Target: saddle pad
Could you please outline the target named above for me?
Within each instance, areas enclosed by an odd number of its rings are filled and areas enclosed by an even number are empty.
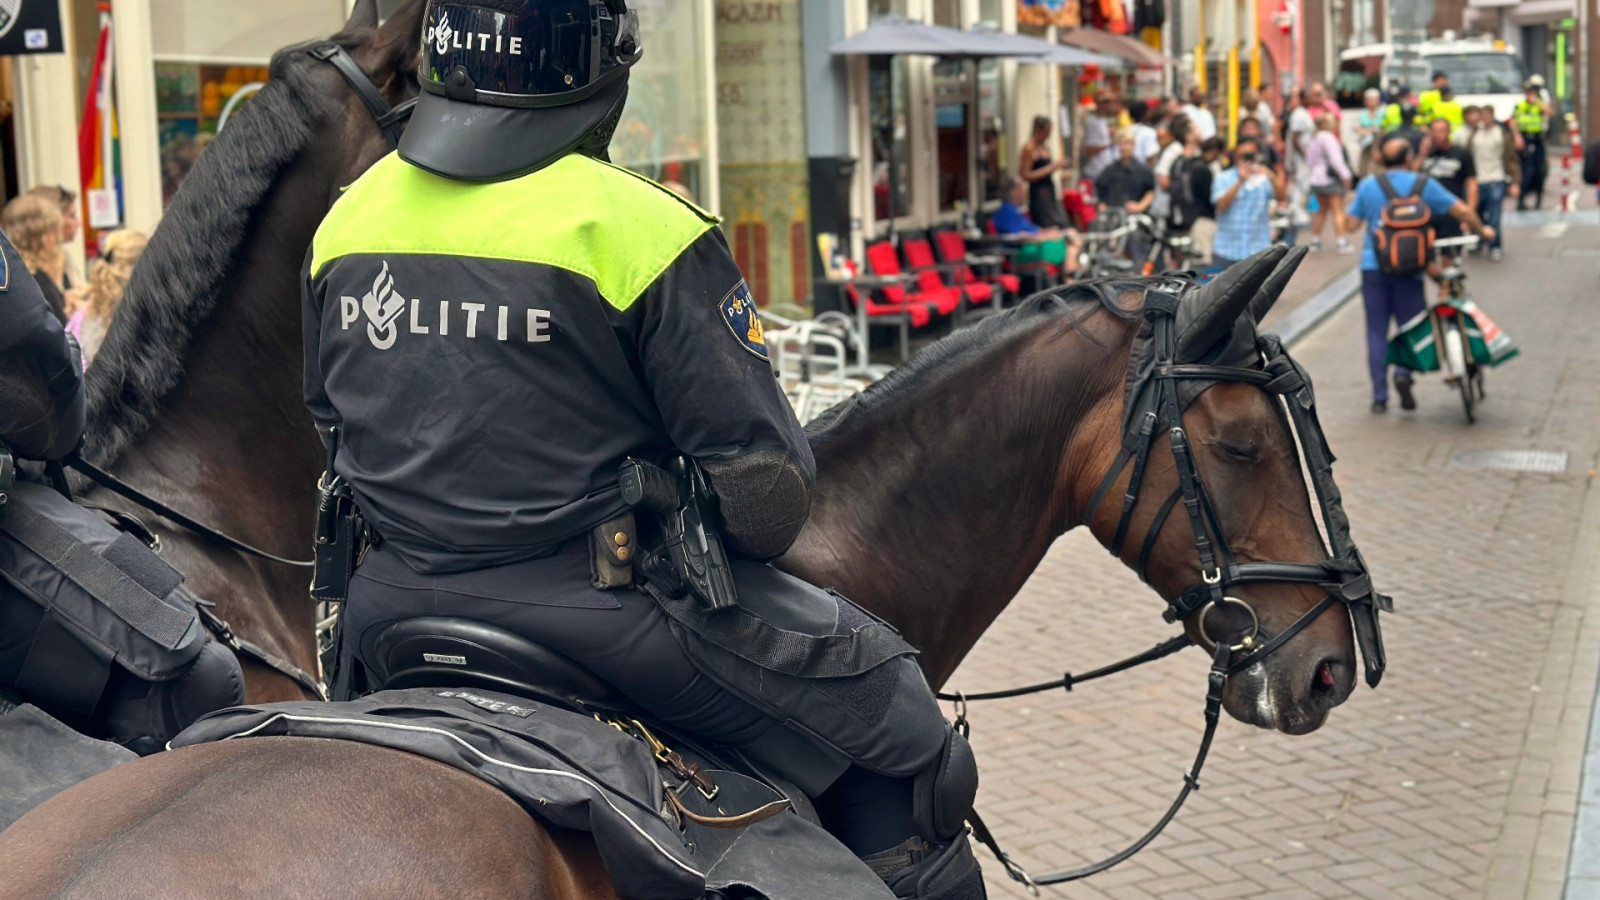
[[[807,900],[821,896],[850,900],[892,896],[871,871],[821,829],[788,812],[746,827],[724,840],[687,846],[676,815],[665,801],[663,780],[650,749],[642,742],[588,716],[514,696],[476,689],[415,688],[380,692],[345,703],[296,702],[237,707],[207,715],[172,741],[173,748],[223,740],[269,735],[343,739],[410,752],[466,771],[501,789],[537,817],[558,826],[593,832],[605,868],[620,895],[641,900],[679,900],[721,896],[729,888],[772,900]]]
[[[32,809],[59,793],[92,776],[138,757],[135,753],[113,743],[93,739],[78,733],[32,705],[11,706],[0,699],[0,832]]]

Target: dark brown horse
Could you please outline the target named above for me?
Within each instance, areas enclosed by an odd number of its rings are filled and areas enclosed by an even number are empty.
[[[163,501],[233,536],[285,557],[306,557],[315,503],[314,474],[322,464],[322,449],[300,397],[300,275],[314,230],[341,190],[390,149],[370,115],[334,67],[293,49],[273,59],[270,83],[245,106],[197,163],[174,200],[134,274],[118,316],[87,378],[89,421],[83,456]],[[306,595],[309,572],[246,557],[146,517],[162,538],[166,556],[241,634],[305,670],[317,672],[313,606]],[[422,0],[416,0],[379,28],[376,0],[361,0],[346,30],[336,37],[391,104],[414,96]],[[303,691],[283,675],[246,663],[249,700],[301,699]],[[89,502],[137,510],[99,490]]]
[[[940,684],[1019,589],[1054,539],[1076,524],[1119,448],[1125,372],[1145,281],[1134,280],[1107,306],[1085,297],[1044,296],[950,338],[811,430],[820,470],[811,522],[782,566],[847,593],[896,624],[920,650],[931,683]],[[295,738],[261,738],[180,750],[124,765],[60,795],[0,835],[0,871],[22,875],[0,885],[0,896],[253,896],[345,892],[366,896],[612,897],[593,845],[583,836],[544,830],[496,790],[441,764],[377,748]],[[1255,387],[1223,384],[1207,389],[1185,415],[1204,478],[1218,504],[1222,528],[1240,559],[1321,561],[1323,550],[1289,429],[1280,411]],[[1324,615],[1269,659],[1229,680],[1227,707],[1237,719],[1294,732],[1312,731],[1352,689],[1355,655],[1348,618]],[[1170,519],[1159,534],[1147,576],[1170,599],[1198,577],[1191,534]],[[1238,589],[1271,630],[1281,630],[1321,598],[1309,587],[1253,585]],[[1201,295],[1240,314],[1266,276],[1264,271],[1243,277],[1233,291]],[[1174,466],[1155,454],[1140,497],[1161,497],[1174,486]],[[1107,544],[1117,520],[1109,507],[1090,527]],[[1149,508],[1135,517],[1132,533],[1141,537],[1152,519]]]

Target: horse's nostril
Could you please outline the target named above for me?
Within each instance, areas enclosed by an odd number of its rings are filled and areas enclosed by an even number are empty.
[[[1325,659],[1319,663],[1314,669],[1310,679],[1309,692],[1310,697],[1320,700],[1330,698],[1337,691],[1337,678],[1333,661]]]

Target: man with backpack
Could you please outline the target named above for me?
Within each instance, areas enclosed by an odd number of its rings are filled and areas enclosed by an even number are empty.
[[[1489,242],[1496,232],[1483,224],[1476,211],[1437,181],[1412,170],[1416,151],[1405,137],[1391,136],[1382,143],[1380,162],[1384,170],[1361,180],[1347,214],[1349,231],[1367,230],[1360,264],[1367,331],[1369,366],[1373,384],[1373,413],[1387,412],[1388,388],[1386,355],[1391,320],[1399,326],[1426,310],[1423,278],[1432,262],[1435,222],[1447,216]],[[1397,367],[1393,380],[1403,410],[1415,409],[1411,372]]]

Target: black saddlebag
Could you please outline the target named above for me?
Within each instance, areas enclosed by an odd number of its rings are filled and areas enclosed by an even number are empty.
[[[182,584],[183,577],[138,539],[44,485],[18,481],[0,510],[0,686],[92,736],[109,739],[144,755],[159,750],[175,734],[204,713],[239,702],[243,695],[242,674],[234,654],[212,641],[198,618],[195,598]]]
[[[781,805],[784,795],[756,779],[736,772],[702,769],[715,785],[708,794],[690,781],[675,782],[640,735],[557,706],[480,689],[412,688],[377,692],[359,700],[339,703],[297,702],[237,707],[206,716],[172,740],[172,748],[252,736],[294,736],[348,740],[413,753],[466,771],[504,791],[538,818],[557,826],[592,832],[606,870],[619,894],[637,900],[693,900],[730,897],[752,900],[892,900],[892,894],[872,871],[820,827]],[[698,824],[686,811],[724,818],[719,828]]]

